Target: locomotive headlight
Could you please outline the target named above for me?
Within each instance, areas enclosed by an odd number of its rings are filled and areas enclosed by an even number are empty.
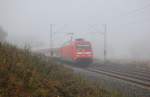
[[[80,55],[76,55],[76,57],[80,57]]]

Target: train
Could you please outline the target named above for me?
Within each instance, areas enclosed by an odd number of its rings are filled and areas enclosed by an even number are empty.
[[[53,56],[58,58],[64,61],[65,61],[78,64],[91,64],[93,61],[93,53],[92,46],[90,42],[84,39],[80,38],[76,39],[72,41],[69,41],[65,43],[59,48],[55,49],[57,48],[53,49]]]

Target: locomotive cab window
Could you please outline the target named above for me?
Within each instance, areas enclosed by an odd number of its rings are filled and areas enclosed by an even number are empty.
[[[76,46],[78,50],[90,50],[91,48],[91,46],[89,45],[78,45]]]

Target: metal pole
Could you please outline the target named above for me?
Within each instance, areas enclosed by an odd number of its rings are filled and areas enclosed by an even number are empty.
[[[50,56],[53,56],[53,38],[52,40],[53,36],[53,24],[50,24]]]
[[[68,33],[69,36],[70,34],[70,42],[74,41],[73,40],[73,37],[74,33]]]
[[[104,24],[104,64],[106,64],[107,60],[107,26],[108,25]]]
[[[74,33],[72,33],[71,38],[71,43],[73,41],[73,37]]]

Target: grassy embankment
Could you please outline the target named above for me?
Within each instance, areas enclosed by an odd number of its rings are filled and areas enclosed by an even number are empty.
[[[115,92],[111,93],[105,90],[100,88],[99,86],[85,80],[81,77],[79,75],[75,75],[72,71],[62,66],[58,66],[53,60],[46,60],[42,57],[38,55],[32,54],[29,50],[25,49],[23,50],[9,44],[4,44],[0,43],[0,97],[122,97],[121,95]]]

